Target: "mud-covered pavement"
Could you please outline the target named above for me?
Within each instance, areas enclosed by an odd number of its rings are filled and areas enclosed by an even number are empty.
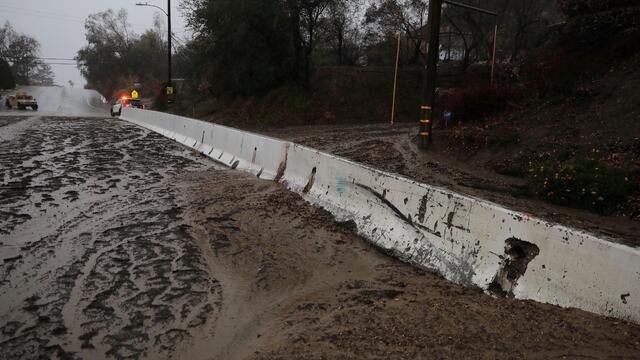
[[[386,257],[357,236],[351,224],[337,224],[330,215],[284,189],[281,185],[222,167],[160,136],[114,119],[46,118],[13,118],[0,126],[0,279],[0,359],[62,358],[95,359],[150,358],[206,359],[339,358],[600,358],[609,356],[640,358],[640,326],[583,312],[528,302],[492,298],[478,291],[464,288]]]
[[[2,260],[0,271],[0,316],[2,347],[11,358],[80,354],[84,358],[150,356],[176,344],[182,335],[182,330],[202,322],[219,296],[216,279],[197,275],[202,270],[198,260],[199,254],[187,232],[169,185],[173,175],[211,165],[154,135],[116,121],[104,119],[42,118],[10,141],[0,142],[0,166],[3,182],[0,192],[0,241]]]

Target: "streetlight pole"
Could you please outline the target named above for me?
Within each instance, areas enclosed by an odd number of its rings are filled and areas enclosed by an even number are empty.
[[[172,42],[171,19],[171,0],[167,0],[167,4],[168,30],[168,78],[167,89],[172,87]]]
[[[168,20],[168,74],[166,89],[166,95],[173,95],[172,78],[172,42],[171,19],[171,0],[167,0],[167,11],[158,6],[152,4],[146,3],[136,3],[135,6],[144,6],[153,7],[160,10],[167,16]]]

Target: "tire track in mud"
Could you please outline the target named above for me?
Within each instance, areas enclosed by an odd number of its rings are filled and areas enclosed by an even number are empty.
[[[215,306],[221,296],[217,280],[208,273],[199,248],[195,245],[182,218],[182,209],[176,205],[170,179],[179,173],[212,166],[208,162],[153,133],[113,120],[90,120],[74,118],[42,118],[35,125],[9,141],[0,142],[0,171],[3,181],[0,191],[0,295],[0,345],[4,350],[0,358],[105,358],[167,357],[180,345],[189,344],[191,330],[202,326],[215,317]]]

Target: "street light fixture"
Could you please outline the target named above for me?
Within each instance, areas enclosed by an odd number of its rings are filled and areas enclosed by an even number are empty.
[[[136,3],[135,6],[146,6],[155,8],[161,11],[167,16],[168,20],[168,76],[166,90],[167,95],[173,95],[172,78],[172,43],[171,20],[171,0],[167,0],[167,11],[160,7],[153,4],[145,3]]]

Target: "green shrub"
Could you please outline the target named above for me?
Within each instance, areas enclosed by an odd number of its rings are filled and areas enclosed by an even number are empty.
[[[631,195],[638,191],[638,180],[629,169],[611,167],[595,159],[581,159],[571,163],[563,163],[556,161],[547,161],[539,165],[531,165],[529,169],[529,187],[535,195],[552,203],[567,206],[581,208],[603,214],[612,214],[622,206]]]

